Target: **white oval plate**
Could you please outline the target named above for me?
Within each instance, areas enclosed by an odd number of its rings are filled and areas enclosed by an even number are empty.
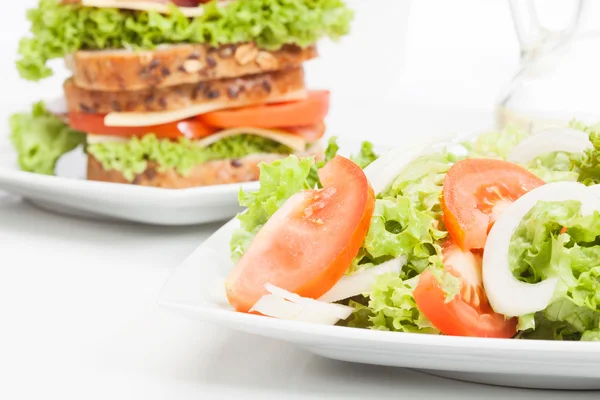
[[[88,181],[84,179],[86,167],[86,157],[81,150],[76,150],[66,155],[60,160],[56,170],[57,176],[48,176],[20,171],[17,167],[14,151],[7,150],[0,153],[0,189],[22,196],[35,205],[51,211],[80,217],[123,220],[156,225],[188,225],[227,220],[241,211],[238,201],[239,190],[256,190],[259,186],[257,182],[211,186],[176,190],[111,183]]]
[[[159,302],[162,306],[192,317],[214,322],[235,329],[296,344],[308,351],[333,359],[361,363],[419,369],[432,374],[461,380],[507,386],[535,388],[584,390],[600,389],[600,343],[586,342],[567,342],[472,338],[376,331],[281,320],[235,312],[226,301],[222,287],[223,279],[234,266],[230,260],[229,241],[232,232],[239,223],[233,219],[201,245],[174,273],[161,292]]]

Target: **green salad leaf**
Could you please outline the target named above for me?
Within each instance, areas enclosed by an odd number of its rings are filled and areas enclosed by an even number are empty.
[[[512,150],[524,139],[528,136],[527,132],[515,126],[510,126],[502,131],[495,131],[487,132],[477,136],[474,140],[471,140],[461,143],[468,151],[469,157],[473,158],[480,157],[506,159]]]
[[[563,181],[577,181],[579,176],[579,172],[573,171],[571,158],[573,155],[566,152],[553,152],[535,158],[525,167],[547,183]]]
[[[184,177],[194,166],[213,160],[241,158],[253,154],[261,153],[278,154],[290,154],[294,151],[286,146],[269,139],[253,135],[241,135],[224,138],[206,147],[199,147],[191,140],[184,138],[174,141],[167,139],[159,139],[153,133],[140,138],[134,137],[125,142],[107,142],[91,144],[87,147],[87,152],[95,157],[102,165],[105,170],[115,170],[121,172],[127,180],[132,181],[147,168],[148,162],[157,162],[159,172],[173,168]]]
[[[50,76],[53,71],[46,65],[49,60],[63,57],[78,50],[127,49],[151,49],[160,44],[195,43],[204,43],[214,46],[254,41],[260,48],[275,50],[286,44],[294,44],[305,47],[324,37],[336,39],[348,33],[353,13],[342,0],[237,0],[224,7],[218,6],[216,1],[203,5],[205,12],[202,16],[190,19],[185,17],[177,7],[172,6],[170,15],[163,15],[157,12],[133,11],[60,4],[60,0],[40,0],[37,8],[28,11],[27,17],[31,22],[31,36],[21,40],[19,51],[21,58],[17,63],[21,76],[26,79],[37,80]]]
[[[85,135],[68,127],[63,121],[48,112],[41,101],[33,105],[30,113],[20,113],[12,115],[9,122],[11,130],[10,139],[18,155],[18,162],[21,169],[25,171],[49,175],[53,175],[58,159],[66,153],[85,143]]]
[[[412,293],[418,283],[418,276],[410,279],[403,279],[395,274],[386,274],[378,276],[369,296],[368,306],[352,300],[349,305],[354,307],[356,311],[346,324],[352,327],[363,328],[367,327],[375,330],[394,331],[416,333],[440,334],[439,332],[431,323],[418,309]]]
[[[362,169],[366,168],[369,165],[376,160],[377,160],[378,156],[373,149],[373,144],[369,142],[363,142],[361,148],[360,152],[356,155],[351,157],[351,160],[358,165]]]
[[[600,183],[600,124],[592,126],[587,126],[577,121],[572,121],[570,125],[572,128],[581,130],[589,134],[589,138],[593,146],[593,148],[588,149],[579,154],[572,155],[572,170],[578,173],[578,181],[587,185],[591,185]]]
[[[534,323],[531,322],[531,316],[526,316],[527,321],[520,321],[520,327],[531,329],[535,327],[535,331],[525,334],[523,337],[553,339],[580,339],[584,332],[600,329],[600,212],[585,216],[580,213],[580,201],[565,201],[563,202],[539,202],[523,219],[512,237],[509,252],[509,264],[516,278],[532,284],[553,277],[558,278],[558,286],[549,306],[535,315]]]

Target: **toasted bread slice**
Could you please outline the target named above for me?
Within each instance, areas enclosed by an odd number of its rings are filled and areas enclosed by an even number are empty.
[[[233,78],[162,88],[117,92],[89,91],[76,86],[73,79],[68,79],[64,85],[65,96],[69,112],[77,112],[97,114],[107,114],[113,112],[149,112],[177,110],[200,104],[222,104],[228,107],[244,106],[268,102],[270,97],[281,97],[287,94],[304,90],[305,86],[303,68],[299,68],[247,76],[242,78]]]
[[[156,163],[151,162],[145,171],[137,175],[133,182],[129,182],[118,170],[105,170],[100,162],[90,154],[88,157],[87,180],[138,185],[163,188],[180,189],[194,187],[255,181],[259,179],[259,170],[258,165],[262,162],[270,163],[288,156],[284,154],[254,154],[238,159],[229,159],[210,161],[196,166],[184,177],[171,168],[159,173]],[[315,155],[317,159],[322,158],[322,150],[320,146],[316,146],[311,150],[298,156]]]
[[[129,91],[202,82],[210,80],[236,77],[298,67],[304,62],[318,56],[316,46],[311,46],[304,49],[294,46],[286,46],[277,51],[270,52],[257,49],[254,44],[225,45],[219,48],[212,48],[206,45],[192,44],[166,45],[150,51],[111,50],[99,51],[79,51],[66,58],[66,64],[73,72],[73,83],[82,89],[102,91]]]

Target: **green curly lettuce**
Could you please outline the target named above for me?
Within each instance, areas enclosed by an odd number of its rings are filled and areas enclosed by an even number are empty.
[[[348,33],[353,13],[342,0],[245,0],[235,1],[226,6],[219,6],[216,1],[201,6],[205,12],[201,17],[186,18],[177,7],[172,5],[170,14],[164,15],[154,11],[134,11],[105,8],[97,8],[60,4],[60,0],[40,0],[37,8],[28,11],[27,17],[31,22],[31,36],[21,40],[19,51],[21,58],[17,63],[18,70],[23,78],[36,81],[52,75],[52,70],[46,65],[49,60],[63,57],[78,50],[127,49],[151,49],[160,44],[195,43],[204,43],[214,46],[254,41],[260,48],[275,50],[286,44],[293,44],[305,47],[324,37],[336,39]]]
[[[579,154],[572,155],[572,170],[578,174],[578,181],[586,185],[600,184],[600,123],[593,126],[587,126],[575,120],[571,122],[570,127],[583,131],[589,134],[589,139],[593,146],[592,148],[586,150]]]
[[[363,169],[369,165],[376,160],[377,160],[378,156],[373,149],[373,144],[369,142],[363,142],[361,148],[360,152],[356,155],[351,157],[351,160],[358,165]]]
[[[577,201],[565,201],[563,202],[539,202],[523,219],[512,237],[509,252],[509,263],[515,277],[527,283],[536,283],[549,278],[558,278],[558,286],[551,301],[546,309],[535,314],[522,317],[518,327],[526,332],[521,336],[527,338],[563,340],[577,340],[591,337],[593,331],[599,331],[600,325],[600,213],[596,211],[593,215],[582,216],[580,209],[581,203]]]
[[[61,120],[48,112],[41,101],[33,105],[30,113],[20,113],[12,115],[9,121],[11,132],[10,139],[18,155],[18,163],[21,169],[25,171],[48,175],[53,175],[58,159],[66,153],[85,143],[85,135],[72,129]]]
[[[241,135],[224,138],[206,147],[199,147],[193,141],[184,138],[174,141],[167,139],[159,139],[152,133],[139,138],[135,137],[125,142],[106,142],[87,145],[87,152],[92,155],[100,162],[105,170],[115,170],[121,172],[127,181],[133,181],[137,175],[146,170],[149,161],[157,163],[159,173],[168,169],[175,169],[180,175],[185,176],[195,166],[212,160],[241,158],[251,154],[265,153],[274,154],[289,154],[294,151],[286,146],[272,140],[253,135]]]
[[[512,150],[523,140],[528,136],[527,132],[515,126],[510,126],[502,131],[494,131],[485,133],[478,136],[473,140],[463,142],[460,144],[468,150],[469,157],[473,158],[478,157],[495,158],[506,159]]]
[[[552,152],[541,156],[537,157],[527,164],[526,168],[547,183],[563,181],[577,181],[580,174],[572,169],[573,165],[571,159],[574,156],[570,153],[564,152]]]
[[[346,326],[361,328],[369,327],[375,330],[436,334],[440,333],[418,309],[413,294],[412,294],[418,283],[418,276],[410,279],[403,279],[396,274],[384,274],[376,278],[369,297],[368,306],[358,301],[350,301],[349,305],[355,308],[355,311],[348,321],[344,322]]]

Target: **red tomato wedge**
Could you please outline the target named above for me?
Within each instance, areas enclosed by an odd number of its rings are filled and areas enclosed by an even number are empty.
[[[68,118],[70,127],[83,132],[102,135],[128,137],[137,136],[142,136],[153,132],[157,137],[173,139],[184,137],[191,139],[198,139],[206,137],[216,133],[219,129],[207,125],[196,119],[190,119],[177,122],[160,125],[141,127],[118,127],[106,126],[104,123],[104,115],[77,113],[69,113]]]
[[[482,280],[482,256],[469,251],[463,252],[457,245],[448,241],[445,245],[443,250],[444,270],[461,279],[461,291],[450,301],[446,303],[445,294],[437,279],[429,269],[420,275],[418,284],[413,293],[418,308],[431,322],[438,329],[446,335],[500,338],[509,338],[515,336],[517,322],[515,318],[507,320],[503,315],[495,313],[490,306],[485,293]]]
[[[505,161],[492,159],[466,159],[458,162],[450,168],[444,180],[441,203],[446,227],[454,242],[463,250],[480,249],[484,247],[489,230],[503,210],[522,195],[535,188],[545,184],[545,182],[529,171],[513,163]]]
[[[301,137],[310,142],[314,142],[322,138],[326,131],[326,125],[322,122],[313,125],[303,126],[290,127],[282,128],[281,130]]]
[[[271,128],[276,128],[289,127],[318,124],[323,121],[329,111],[330,95],[329,91],[310,91],[307,99],[291,102],[272,104],[217,111],[198,116],[197,118],[209,125],[224,128],[242,127]]]
[[[363,171],[354,163],[340,156],[337,156],[318,172],[324,189],[303,191],[292,196],[264,225],[225,282],[228,300],[237,311],[246,312],[266,293],[264,285],[268,283],[305,297],[318,298],[331,289],[341,278],[358,252],[368,230],[375,203],[375,195]]]

